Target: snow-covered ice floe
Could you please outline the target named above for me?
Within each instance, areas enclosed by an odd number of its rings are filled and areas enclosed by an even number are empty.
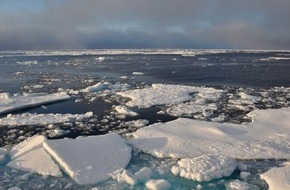
[[[128,141],[131,145],[147,153],[160,158],[168,157],[179,158],[190,158],[200,156],[206,154],[215,155],[219,155],[241,159],[266,159],[271,158],[290,159],[290,128],[289,124],[290,116],[290,108],[285,108],[276,110],[256,110],[247,114],[253,118],[253,122],[240,124],[218,123],[193,120],[193,119],[180,118],[176,120],[165,123],[158,123],[138,130],[133,134],[134,138]]]
[[[9,114],[5,117],[0,119],[0,127],[1,125],[10,126],[14,126],[33,125],[40,125],[44,126],[44,125],[61,123],[70,122],[74,122],[83,120],[85,118],[89,118],[93,116],[93,112],[88,112],[84,114],[35,114],[27,113],[15,115]]]
[[[147,87],[149,88],[131,90],[123,92],[118,92],[117,94],[131,99],[130,101],[126,103],[127,106],[134,107],[140,107],[145,108],[150,107],[156,105],[170,104],[170,105],[184,102],[192,99],[193,97],[188,94],[195,93],[211,93],[209,94],[217,93],[221,91],[213,88],[199,87],[179,85],[156,84],[152,84],[152,87]]]
[[[7,93],[0,93],[0,114],[8,113],[16,110],[28,108],[42,105],[59,101],[66,100],[70,98],[70,96],[63,92],[59,93],[49,94],[41,94],[43,93],[37,94],[27,94],[16,96],[11,96]]]
[[[61,170],[67,174],[79,184],[94,184],[109,179],[112,173],[113,173],[124,169],[130,161],[131,157],[131,149],[119,135],[114,133],[100,136],[81,137],[73,139],[48,140],[43,136],[37,135],[26,140],[17,145],[11,150],[10,155],[12,161],[7,164],[11,168],[28,172],[37,173],[41,175],[49,175],[57,177],[62,175]]]
[[[264,173],[260,175],[261,179],[265,180],[268,184],[270,189],[273,190],[289,190],[290,188],[290,165],[288,165],[284,167],[275,167]]]

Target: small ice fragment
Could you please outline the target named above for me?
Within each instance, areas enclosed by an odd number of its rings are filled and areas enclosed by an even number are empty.
[[[237,163],[235,159],[230,158],[221,156],[203,155],[195,158],[187,158],[181,159],[178,163],[179,166],[174,166],[171,171],[172,171],[174,175],[179,175],[186,178],[201,182],[202,181],[209,181],[213,179],[230,176],[237,166]]]
[[[166,180],[162,179],[150,179],[152,180],[148,180],[145,184],[146,188],[150,190],[167,190],[171,188],[171,184]]]
[[[151,169],[147,167],[144,167],[142,168],[138,171],[135,173],[136,178],[137,176],[138,181],[143,182],[145,182],[150,179],[152,173]]]
[[[144,73],[142,72],[134,72],[131,74],[136,75],[144,75]]]
[[[120,105],[119,106],[115,106],[115,110],[120,114],[126,115],[129,116],[136,116],[139,114],[131,110],[124,106]]]
[[[127,170],[123,170],[120,174],[119,172],[116,176],[113,177],[116,178],[119,183],[127,183],[133,186],[134,185],[137,183],[137,180],[135,176]]]

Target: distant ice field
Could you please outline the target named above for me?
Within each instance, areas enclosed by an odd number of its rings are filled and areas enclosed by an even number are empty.
[[[290,183],[288,179],[290,155],[288,148],[290,136],[289,114],[290,96],[290,51],[226,50],[146,49],[129,49],[125,50],[73,50],[51,51],[0,51],[0,189],[173,189],[208,189],[212,190],[257,189],[288,189]]]

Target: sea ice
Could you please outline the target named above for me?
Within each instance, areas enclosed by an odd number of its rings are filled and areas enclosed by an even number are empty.
[[[266,172],[260,175],[261,179],[265,180],[268,184],[269,185],[269,189],[274,190],[289,190],[290,188],[290,165],[288,165],[284,167],[277,167],[273,168]]]
[[[145,108],[150,107],[156,105],[170,104],[170,105],[184,102],[192,99],[193,97],[188,94],[190,94],[196,92],[206,92],[211,93],[218,92],[220,91],[213,88],[207,88],[188,86],[178,85],[156,84],[152,84],[152,87],[150,87],[142,89],[138,89],[122,92],[118,92],[117,94],[121,96],[130,98],[131,100],[125,104],[128,106],[133,107],[135,107],[133,106]]]
[[[118,105],[119,106],[115,106],[115,110],[116,110],[118,114],[120,114],[128,116],[136,116],[139,114],[127,108],[126,106]]]
[[[168,157],[181,158],[202,156],[204,154],[219,155],[243,159],[263,159],[273,158],[288,159],[290,156],[290,129],[289,125],[290,115],[290,108],[273,110],[255,110],[248,115],[253,117],[253,122],[240,124],[219,123],[200,121],[184,118],[180,118],[176,120],[165,123],[157,123],[140,129],[133,133],[134,138],[128,141],[131,145],[142,150],[142,151],[161,158]]]
[[[67,93],[61,92],[62,93],[46,94],[25,94],[22,96],[11,96],[6,93],[1,93],[0,96],[0,114],[8,113],[16,110],[28,108],[42,105],[50,103],[69,99],[71,97],[66,94]]]
[[[171,188],[171,184],[166,180],[162,179],[150,179],[152,180],[148,180],[145,184],[146,188],[150,190],[167,190]]]
[[[237,163],[235,159],[229,157],[225,157],[217,155],[203,155],[198,157],[192,158],[185,158],[178,161],[178,166],[173,166],[171,171],[175,175],[179,175],[182,177],[193,180],[201,182],[202,181],[210,181],[214,179],[219,178],[230,176],[236,168],[237,167]]]
[[[18,157],[7,164],[9,167],[15,169],[27,172],[37,173],[38,174],[47,176],[48,175],[56,177],[58,177],[62,176],[62,174],[58,166],[52,159],[48,153],[42,148],[38,148],[40,149],[33,150],[19,157]]]
[[[44,125],[60,123],[71,122],[80,121],[84,119],[84,118],[88,118],[92,117],[93,113],[92,112],[88,112],[84,114],[35,114],[27,113],[16,115],[9,114],[5,117],[0,119],[0,127],[1,125],[14,126],[33,125],[40,125],[44,126]]]
[[[112,133],[107,135],[97,136],[93,136],[85,137],[74,139],[68,139],[52,140],[44,142],[43,145],[45,149],[68,175],[73,179],[79,184],[94,184],[105,180],[109,178],[112,173],[125,168],[129,162],[131,158],[131,149],[118,134]]]

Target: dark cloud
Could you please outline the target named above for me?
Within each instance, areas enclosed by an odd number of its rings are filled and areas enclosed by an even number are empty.
[[[17,6],[9,12],[0,10],[0,49],[31,49],[76,48],[239,48],[262,49],[290,49],[290,14],[288,10],[290,6],[290,0],[251,0],[240,1],[226,0],[199,0],[195,1],[189,0],[144,0],[140,1],[132,0],[88,0],[84,1],[74,0],[41,0],[41,5],[34,9],[23,9]]]

